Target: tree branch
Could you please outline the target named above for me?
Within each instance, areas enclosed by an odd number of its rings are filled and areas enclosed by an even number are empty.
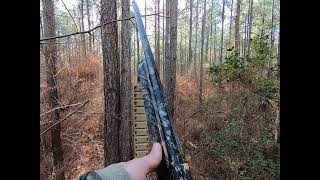
[[[74,104],[71,104],[63,106],[60,106],[52,109],[46,112],[41,114],[40,117],[42,117],[42,116],[51,112],[58,109],[61,109],[74,106],[81,104],[83,104],[85,101],[77,103]],[[87,99],[86,101],[88,101]]]
[[[85,105],[90,101],[88,100],[85,101],[74,111],[70,113],[62,119],[55,123],[50,126],[42,132],[41,131],[40,136],[47,132],[49,130],[53,127],[65,120],[72,115],[78,111]]]
[[[57,36],[43,38],[39,40],[41,41],[39,42],[44,41],[54,39],[62,38],[75,35],[80,34],[90,33],[90,32],[95,30],[96,29],[101,27],[101,25],[97,25],[97,26],[89,30],[85,31],[77,32],[69,34]],[[135,17],[133,16],[132,16],[128,18],[118,19],[119,20],[114,20],[104,23],[104,25],[105,25],[116,22],[120,21],[129,20]],[[149,16],[158,15],[162,13],[154,13],[152,14],[144,15],[141,17]]]

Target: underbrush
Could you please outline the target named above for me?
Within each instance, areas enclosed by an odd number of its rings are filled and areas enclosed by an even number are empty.
[[[238,93],[225,95],[230,104],[226,113],[226,117],[225,121],[216,122],[213,128],[210,122],[202,122],[208,124],[207,128],[200,131],[197,143],[208,152],[208,156],[219,157],[226,162],[228,169],[223,176],[227,175],[227,179],[241,179],[245,178],[254,179],[278,179],[280,172],[279,166],[280,164],[278,148],[279,148],[274,139],[273,133],[275,126],[275,107],[273,107],[264,100],[259,99],[258,97],[252,96],[245,94]],[[211,175],[218,179],[222,179],[221,175],[212,173]]]
[[[180,118],[175,122],[179,132],[182,136],[183,148],[191,169],[191,172],[195,179],[280,179],[280,155],[279,132],[279,103],[280,93],[279,80],[277,74],[273,72],[269,72],[265,65],[267,59],[260,55],[258,59],[252,59],[246,62],[240,57],[230,54],[222,65],[213,66],[208,70],[209,76],[207,87],[209,96],[205,97],[205,102],[199,107],[195,106],[196,100],[190,101],[194,95],[191,89],[197,89],[197,84],[189,89],[190,93],[185,94],[187,97],[178,97],[179,104],[188,104],[176,110],[175,114]],[[182,88],[178,85],[178,91]],[[189,84],[192,82],[184,82]],[[183,85],[184,88],[188,85]]]
[[[65,175],[66,179],[74,179],[81,173],[102,167],[103,163],[103,113],[103,103],[102,98],[103,94],[102,83],[102,68],[98,58],[94,55],[88,55],[88,58],[84,61],[76,63],[71,63],[65,62],[58,65],[58,71],[56,75],[58,86],[59,106],[65,106],[67,107],[59,109],[60,119],[72,112],[79,106],[66,106],[66,105],[79,103],[89,99],[90,101],[80,110],[61,123],[61,136],[64,155],[64,162],[62,167],[65,171]],[[53,169],[53,161],[52,156],[50,130],[40,137],[40,175],[41,179],[54,179],[54,175],[62,169]],[[42,114],[40,124],[40,130],[41,132],[50,126],[53,122],[49,121],[49,117],[50,113],[45,114],[49,109],[46,82],[43,80],[40,85],[40,114]]]

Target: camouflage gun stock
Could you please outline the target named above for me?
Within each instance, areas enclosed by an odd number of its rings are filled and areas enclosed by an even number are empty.
[[[138,6],[134,0],[132,3],[133,4],[134,14],[138,31],[140,36],[141,43],[144,51],[145,59],[140,62],[138,68],[138,79],[141,90],[143,93],[144,104],[146,113],[148,130],[151,142],[158,142],[161,144],[163,151],[163,159],[157,170],[158,179],[187,180],[191,180],[192,178],[187,163],[185,163],[181,147],[173,126],[171,117],[169,114],[165,98],[163,94],[163,90],[158,71],[155,64],[154,59],[144,28]]]

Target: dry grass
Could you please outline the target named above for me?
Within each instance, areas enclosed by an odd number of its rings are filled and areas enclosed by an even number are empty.
[[[103,167],[104,160],[103,155],[103,99],[102,78],[101,65],[97,56],[89,55],[86,61],[73,65],[66,63],[61,65],[60,70],[57,75],[59,94],[60,101],[64,104],[71,104],[80,102],[89,99],[89,103],[79,111],[62,123],[62,129],[61,134],[64,156],[64,167],[66,179],[74,179],[79,176],[79,175],[88,171]],[[42,144],[41,156],[40,163],[41,179],[54,179],[53,172],[58,170],[52,170],[52,162],[50,150],[50,143],[45,144],[47,145]],[[42,82],[40,86],[41,97],[40,101],[41,113],[45,112],[49,110],[47,103],[46,87],[46,83]],[[61,113],[61,117],[65,116],[77,107],[72,107],[68,109],[64,109]],[[46,115],[41,118],[41,123],[49,122]],[[48,133],[43,137],[47,140],[44,142],[50,142],[50,133]],[[47,125],[43,125],[40,129],[45,129],[50,123]]]
[[[258,139],[263,133],[272,132],[273,124],[272,120],[268,124],[264,123],[268,116],[270,120],[275,117],[276,106],[269,103],[257,96],[251,94],[249,88],[240,83],[227,83],[224,87],[219,89],[206,81],[204,84],[204,102],[202,106],[199,106],[197,96],[198,93],[197,80],[190,80],[186,78],[177,76],[177,82],[175,112],[175,126],[180,137],[185,155],[191,170],[192,176],[196,179],[210,179],[214,178],[221,179],[237,179],[248,178],[244,169],[248,168],[245,161],[239,160],[244,152],[241,150],[236,150],[236,154],[232,156],[222,156],[218,153],[212,153],[212,133],[222,132],[221,128],[225,125],[235,121],[241,124],[240,128],[249,128],[253,130],[249,140],[239,138],[248,144]],[[261,171],[261,179],[271,179],[261,167],[254,167]],[[269,141],[262,146],[266,149],[270,149],[273,143]],[[235,131],[233,136],[238,137],[244,136],[239,132]],[[221,141],[227,141],[225,138]],[[279,177],[274,177],[273,180]]]

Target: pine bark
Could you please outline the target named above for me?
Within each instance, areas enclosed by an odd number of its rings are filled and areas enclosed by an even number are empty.
[[[192,54],[191,46],[192,38],[192,26],[193,20],[192,22],[193,18],[193,0],[190,0],[190,16],[189,20],[190,18],[189,25],[189,36],[188,51],[188,56],[187,67],[189,70],[191,66]]]
[[[159,16],[157,15],[155,15],[155,27],[154,31],[155,39],[155,63],[158,70],[160,73],[160,53],[159,44],[160,46],[159,40],[160,42],[159,37],[159,21],[158,23],[159,19]],[[159,5],[158,7],[160,0],[155,0],[155,10],[154,14],[155,13],[159,12]]]
[[[217,25],[216,18],[215,16],[214,27],[214,37],[213,42],[214,40],[213,45],[214,55],[212,63],[215,65],[215,64],[217,60],[216,44],[217,40],[216,42],[216,37]]]
[[[180,66],[179,69],[180,75],[182,75],[183,67],[183,52],[182,45],[182,41],[183,37],[182,39],[182,33],[180,33],[179,44],[179,62]]]
[[[85,27],[84,29],[84,0],[81,0],[80,8],[81,20],[81,31],[84,31]],[[81,43],[83,55],[83,58],[85,58],[87,53],[86,52],[86,45],[85,38],[85,34],[81,34]]]
[[[274,38],[274,0],[272,0],[272,10],[271,25],[270,40],[270,50],[269,65],[269,69],[271,68],[272,64],[273,54]]]
[[[170,12],[170,17],[171,15],[170,22],[170,45],[169,43],[170,55],[168,61],[166,61],[165,73],[166,91],[169,113],[173,118],[174,116],[174,107],[175,93],[176,73],[176,60],[177,40],[177,21],[178,11],[177,13],[178,7],[178,1],[176,0],[170,0],[166,1],[171,4],[169,6]]]
[[[131,38],[129,26],[130,21],[122,21],[121,24],[121,71],[120,97],[121,107],[121,114],[119,134],[119,145],[121,150],[120,153],[120,161],[130,161],[133,157],[133,133],[132,133],[131,98],[132,87],[131,80],[131,62],[130,64],[131,51],[130,46],[131,42]],[[126,18],[130,16],[130,0],[121,0],[122,12],[122,18]]]
[[[277,65],[277,74],[279,79],[280,77],[280,25],[279,23],[279,27],[278,42],[278,50]]]
[[[102,51],[103,59],[104,81],[105,112],[104,131],[105,129],[104,136],[105,166],[107,166],[111,164],[120,162],[120,152],[121,150],[119,144],[119,128],[120,124],[119,120],[120,114],[120,81],[119,66],[118,43],[118,31],[117,22],[106,24],[104,23],[117,19],[117,0],[101,0],[101,29]]]
[[[196,23],[195,38],[194,54],[194,58],[193,63],[194,64],[193,69],[193,70],[196,75],[196,71],[197,67],[196,69],[197,54],[197,43],[198,37],[197,39],[198,35],[198,27],[199,11],[199,0],[197,0],[196,11],[196,15],[195,19]]]
[[[199,94],[199,103],[202,104],[202,94],[203,86],[202,88],[203,84],[203,63],[204,55],[206,58],[206,54],[203,52],[204,44],[204,36],[206,28],[205,29],[206,19],[206,0],[204,0],[204,11],[202,19],[202,23],[201,40],[201,49],[200,56],[201,54],[200,63],[200,77]]]
[[[59,106],[58,85],[57,80],[55,75],[57,72],[56,62],[57,52],[56,39],[52,39],[47,41],[47,43],[44,47],[44,53],[46,65],[47,81],[48,94],[49,104],[50,109],[53,109]],[[58,179],[65,180],[65,175],[64,177],[65,172],[62,167],[64,158],[63,159],[63,154],[61,138],[60,136],[61,132],[61,124],[59,123],[51,129],[51,141],[52,145],[51,145],[53,157],[53,165],[57,172],[56,177]],[[56,26],[54,12],[54,2],[51,0],[42,0],[43,9],[44,13],[43,17],[44,35],[46,37],[50,37],[55,36]],[[49,115],[49,119],[53,122],[57,122],[60,118],[60,114],[59,110],[54,110],[54,112]]]
[[[167,70],[166,68],[168,67],[167,62],[168,64],[171,58],[170,51],[170,24],[171,18],[167,18],[170,17],[170,1],[172,0],[166,0],[165,4],[166,8],[166,17],[165,34],[165,57],[163,75],[164,73],[164,84],[165,94],[168,95],[167,92],[167,74]],[[168,99],[168,96],[167,97]]]
[[[237,7],[236,11],[235,24],[235,33],[234,37],[235,37],[234,41],[235,49],[236,54],[239,54],[240,52],[240,47],[239,49],[240,41],[240,26],[239,28],[240,22],[240,18],[241,4],[241,0],[237,0]]]
[[[230,9],[231,13],[230,18],[229,33],[229,43],[228,43],[230,47],[232,46],[231,42],[232,44],[231,36],[232,38],[232,28],[233,14],[233,8],[234,0],[232,0],[231,3],[231,11]]]
[[[88,0],[86,0],[86,6],[87,20],[88,27],[89,31],[91,29],[90,14],[90,1]],[[88,33],[89,37],[89,41],[88,39],[89,43],[89,51],[91,51],[92,45],[92,39],[91,32]]]
[[[248,32],[247,46],[247,50],[246,57],[247,61],[248,61],[250,56],[251,40],[252,24],[253,17],[252,13],[253,15],[253,0],[250,0],[249,13],[249,20],[248,24],[249,22],[248,29],[249,27]]]
[[[157,46],[156,51],[158,62],[158,70],[159,74],[161,72],[160,61],[160,15],[157,15]],[[160,13],[160,0],[157,0],[157,12]]]
[[[223,46],[224,48],[223,44],[224,28],[224,20],[225,4],[225,0],[223,0],[222,12],[221,19],[222,19],[221,26],[222,26],[221,31],[221,37],[220,52],[220,58],[219,56],[220,65],[222,64],[223,54]]]
[[[210,29],[208,33],[209,37],[208,40],[209,56],[209,63],[211,66],[212,62],[211,60],[212,58],[211,44],[212,38],[212,32],[213,34],[212,27],[213,23],[212,22],[212,11],[210,12],[209,11],[208,9],[208,13],[211,13],[210,14],[209,18],[210,26],[209,24],[210,28]],[[212,9],[214,7],[212,6],[211,6]],[[210,6],[209,8],[210,10]]]

